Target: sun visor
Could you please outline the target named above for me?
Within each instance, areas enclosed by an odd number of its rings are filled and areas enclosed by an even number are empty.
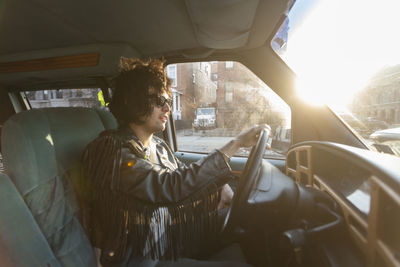
[[[243,47],[247,44],[259,2],[258,0],[222,0],[218,1],[212,0],[186,0],[185,3],[194,28],[195,35],[200,45],[214,49],[231,49]]]
[[[62,86],[62,84],[67,84],[71,81],[78,81],[84,84],[88,84],[93,83],[93,77],[107,77],[118,73],[118,69],[119,61],[121,56],[130,57],[139,57],[140,55],[137,51],[127,44],[96,44],[32,51],[7,55],[0,55],[0,84],[15,88],[24,87],[28,86],[33,87],[51,83],[55,86]]]

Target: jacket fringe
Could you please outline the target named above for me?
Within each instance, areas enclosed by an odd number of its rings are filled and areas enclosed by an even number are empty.
[[[120,183],[120,168],[122,161],[121,153],[123,142],[118,136],[111,134],[106,134],[92,142],[88,147],[83,156],[84,172],[84,182],[82,211],[83,224],[93,245],[103,250],[112,252],[114,259],[124,259],[127,247],[132,246],[134,257],[168,260],[175,260],[182,256],[189,257],[198,253],[197,249],[202,243],[215,238],[218,232],[218,216],[217,207],[219,200],[219,191],[215,184],[212,184],[188,198],[178,203],[164,205],[145,202],[137,199],[133,196],[122,193],[119,189]]]

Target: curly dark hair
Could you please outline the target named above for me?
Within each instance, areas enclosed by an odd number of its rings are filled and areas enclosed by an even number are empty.
[[[139,125],[145,122],[144,118],[152,113],[154,106],[154,98],[166,92],[171,98],[171,92],[170,90],[172,82],[167,76],[164,66],[164,61],[159,59],[154,59],[142,60],[135,58],[130,58],[120,57],[119,74],[113,81],[114,90],[110,106],[110,110],[116,118],[120,126],[125,125],[132,122]]]

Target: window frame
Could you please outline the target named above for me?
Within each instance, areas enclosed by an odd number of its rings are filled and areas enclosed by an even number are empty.
[[[164,132],[171,137],[170,139],[174,152],[183,155],[187,154],[191,155],[192,154],[196,154],[200,156],[204,156],[210,153],[212,151],[200,151],[190,150],[183,148],[179,148],[179,137],[177,133],[177,129],[175,128],[176,122],[171,114],[170,119],[172,123],[168,123],[165,131]],[[277,155],[264,155],[264,159],[281,161],[281,160],[285,161],[285,152],[281,153],[276,150]],[[248,158],[248,155],[234,155],[233,159],[234,158]],[[213,77],[214,79],[214,73],[211,69],[210,79],[214,82]],[[277,95],[282,102],[289,107],[289,110],[291,110],[290,106],[280,97]],[[242,65],[259,79],[261,79],[251,71],[246,65]],[[275,95],[276,93],[263,82],[268,89],[272,91]],[[170,65],[176,65],[176,69],[178,69],[177,64],[181,63],[175,63]],[[181,62],[184,63],[200,63],[198,62]],[[292,114],[290,114],[289,120],[292,121]],[[289,141],[292,142],[292,139],[290,135]],[[220,148],[226,143],[221,143]],[[233,89],[232,91],[232,101],[233,99]],[[178,70],[176,74],[178,77]],[[193,78],[194,77],[190,77],[189,80]],[[225,67],[227,64],[222,65]],[[225,94],[224,96],[224,102],[225,100]],[[232,105],[229,102],[228,105]],[[292,131],[290,131],[290,134],[291,135]],[[167,68],[170,66],[168,64]],[[272,139],[273,137],[271,132]],[[177,88],[172,88],[175,89]],[[290,126],[291,128],[291,123]]]

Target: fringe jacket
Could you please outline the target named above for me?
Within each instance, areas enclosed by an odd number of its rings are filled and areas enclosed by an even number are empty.
[[[231,170],[222,153],[216,150],[197,162],[193,163],[188,166],[179,161],[166,143],[157,137],[153,137],[159,164],[152,163],[147,158],[142,144],[129,127],[124,127],[117,130],[105,131],[97,138],[87,146],[83,156],[84,181],[82,190],[83,194],[83,224],[94,246],[100,248],[107,253],[110,260],[121,260],[129,255],[125,255],[126,249],[130,247],[136,257],[171,260],[183,256],[189,256],[196,250],[196,246],[215,236],[218,232],[217,225],[217,206],[219,199],[219,188],[232,179]]]

